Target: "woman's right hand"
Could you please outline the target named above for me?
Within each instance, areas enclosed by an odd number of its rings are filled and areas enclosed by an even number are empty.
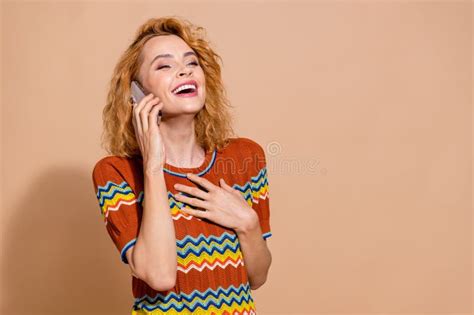
[[[150,93],[146,96],[137,104],[133,104],[133,115],[132,120],[137,140],[143,159],[143,169],[144,173],[156,174],[160,174],[162,173],[165,160],[165,150],[160,130],[158,126],[158,115],[163,106],[163,104],[159,98]]]

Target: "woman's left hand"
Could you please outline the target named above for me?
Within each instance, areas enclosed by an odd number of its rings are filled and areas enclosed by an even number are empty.
[[[198,198],[192,198],[179,194],[175,194],[174,198],[180,201],[205,210],[200,210],[192,209],[188,207],[184,207],[180,210],[184,212],[200,218],[208,219],[218,224],[238,231],[243,229],[247,226],[259,221],[256,213],[243,197],[241,193],[227,184],[222,178],[219,180],[221,187],[215,185],[208,180],[192,173],[187,173],[188,178],[208,191],[207,192],[199,188],[178,184],[173,185],[176,189]]]

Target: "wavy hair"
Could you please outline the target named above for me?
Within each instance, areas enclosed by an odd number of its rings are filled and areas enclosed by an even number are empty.
[[[198,144],[204,148],[207,152],[216,149],[221,151],[229,142],[229,137],[235,135],[229,110],[232,106],[228,100],[221,76],[221,68],[218,62],[223,59],[212,49],[210,43],[206,38],[205,28],[194,25],[187,20],[176,16],[168,16],[169,17],[151,18],[139,27],[132,43],[122,54],[114,69],[109,88],[105,106],[103,110],[103,132],[100,145],[110,154],[118,156],[131,158],[141,156],[141,152],[136,137],[132,122],[133,112],[130,103],[130,83],[137,77],[142,61],[142,50],[145,43],[152,37],[163,35],[175,35],[183,39],[196,54],[204,73],[206,82],[206,98],[204,106],[195,117],[195,133]]]

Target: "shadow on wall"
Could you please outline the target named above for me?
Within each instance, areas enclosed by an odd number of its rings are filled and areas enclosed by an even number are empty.
[[[119,314],[132,307],[133,299],[129,267],[120,261],[119,254],[106,232],[92,183],[92,170],[76,170],[55,168],[47,171],[42,175],[25,190],[24,196],[13,205],[13,215],[7,227],[3,232],[4,242],[2,257],[4,263],[1,272],[4,310],[0,313],[9,315],[24,314]]]

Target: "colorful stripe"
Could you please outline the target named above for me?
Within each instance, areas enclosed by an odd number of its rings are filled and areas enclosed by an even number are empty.
[[[109,214],[109,211],[115,211],[119,210],[122,205],[131,205],[137,202],[136,197],[131,188],[125,180],[121,184],[117,184],[111,181],[108,181],[105,186],[98,186],[97,197],[98,198],[101,215],[103,216],[105,224],[107,224],[107,218]]]
[[[240,247],[239,241],[237,236],[226,231],[220,236],[210,235],[212,236],[205,236],[201,234],[197,237],[187,236],[177,242],[178,251],[178,270],[184,273],[188,273],[190,270],[195,269],[201,272],[205,267],[212,270],[217,267],[224,268],[231,266],[235,268],[239,265],[244,265],[244,262]]]
[[[241,192],[242,196],[243,196],[250,206],[257,204],[262,200],[266,200],[269,196],[268,183],[267,172],[267,168],[263,167],[256,176],[251,177],[250,181],[242,186],[236,184],[232,187]],[[261,234],[264,240],[272,236],[272,232],[268,232]]]
[[[266,232],[268,233],[264,233],[263,236],[264,240],[265,240],[270,237],[272,236],[272,232]]]
[[[203,292],[195,290],[188,294],[182,292],[178,294],[172,291],[166,295],[158,293],[153,299],[147,295],[136,299],[133,308],[132,314],[168,314],[229,314],[255,314],[255,306],[250,287],[248,283],[237,286],[232,285],[225,289],[220,286],[216,291],[210,288]]]
[[[251,177],[250,181],[242,186],[236,184],[232,187],[240,191],[251,207],[255,203],[259,203],[259,200],[265,200],[269,195],[268,191],[268,187],[267,168],[263,167],[256,176]]]
[[[128,260],[126,256],[126,251],[136,244],[136,238],[130,241],[125,245],[121,251],[120,256],[121,256],[121,260],[126,264],[128,264]]]
[[[215,162],[217,153],[217,151],[218,150],[214,149],[211,160],[206,168],[200,172],[195,175],[202,176],[208,172],[212,167]],[[187,175],[184,173],[175,172],[165,168],[163,168],[163,171],[171,175],[178,176],[178,177],[187,178]]]

